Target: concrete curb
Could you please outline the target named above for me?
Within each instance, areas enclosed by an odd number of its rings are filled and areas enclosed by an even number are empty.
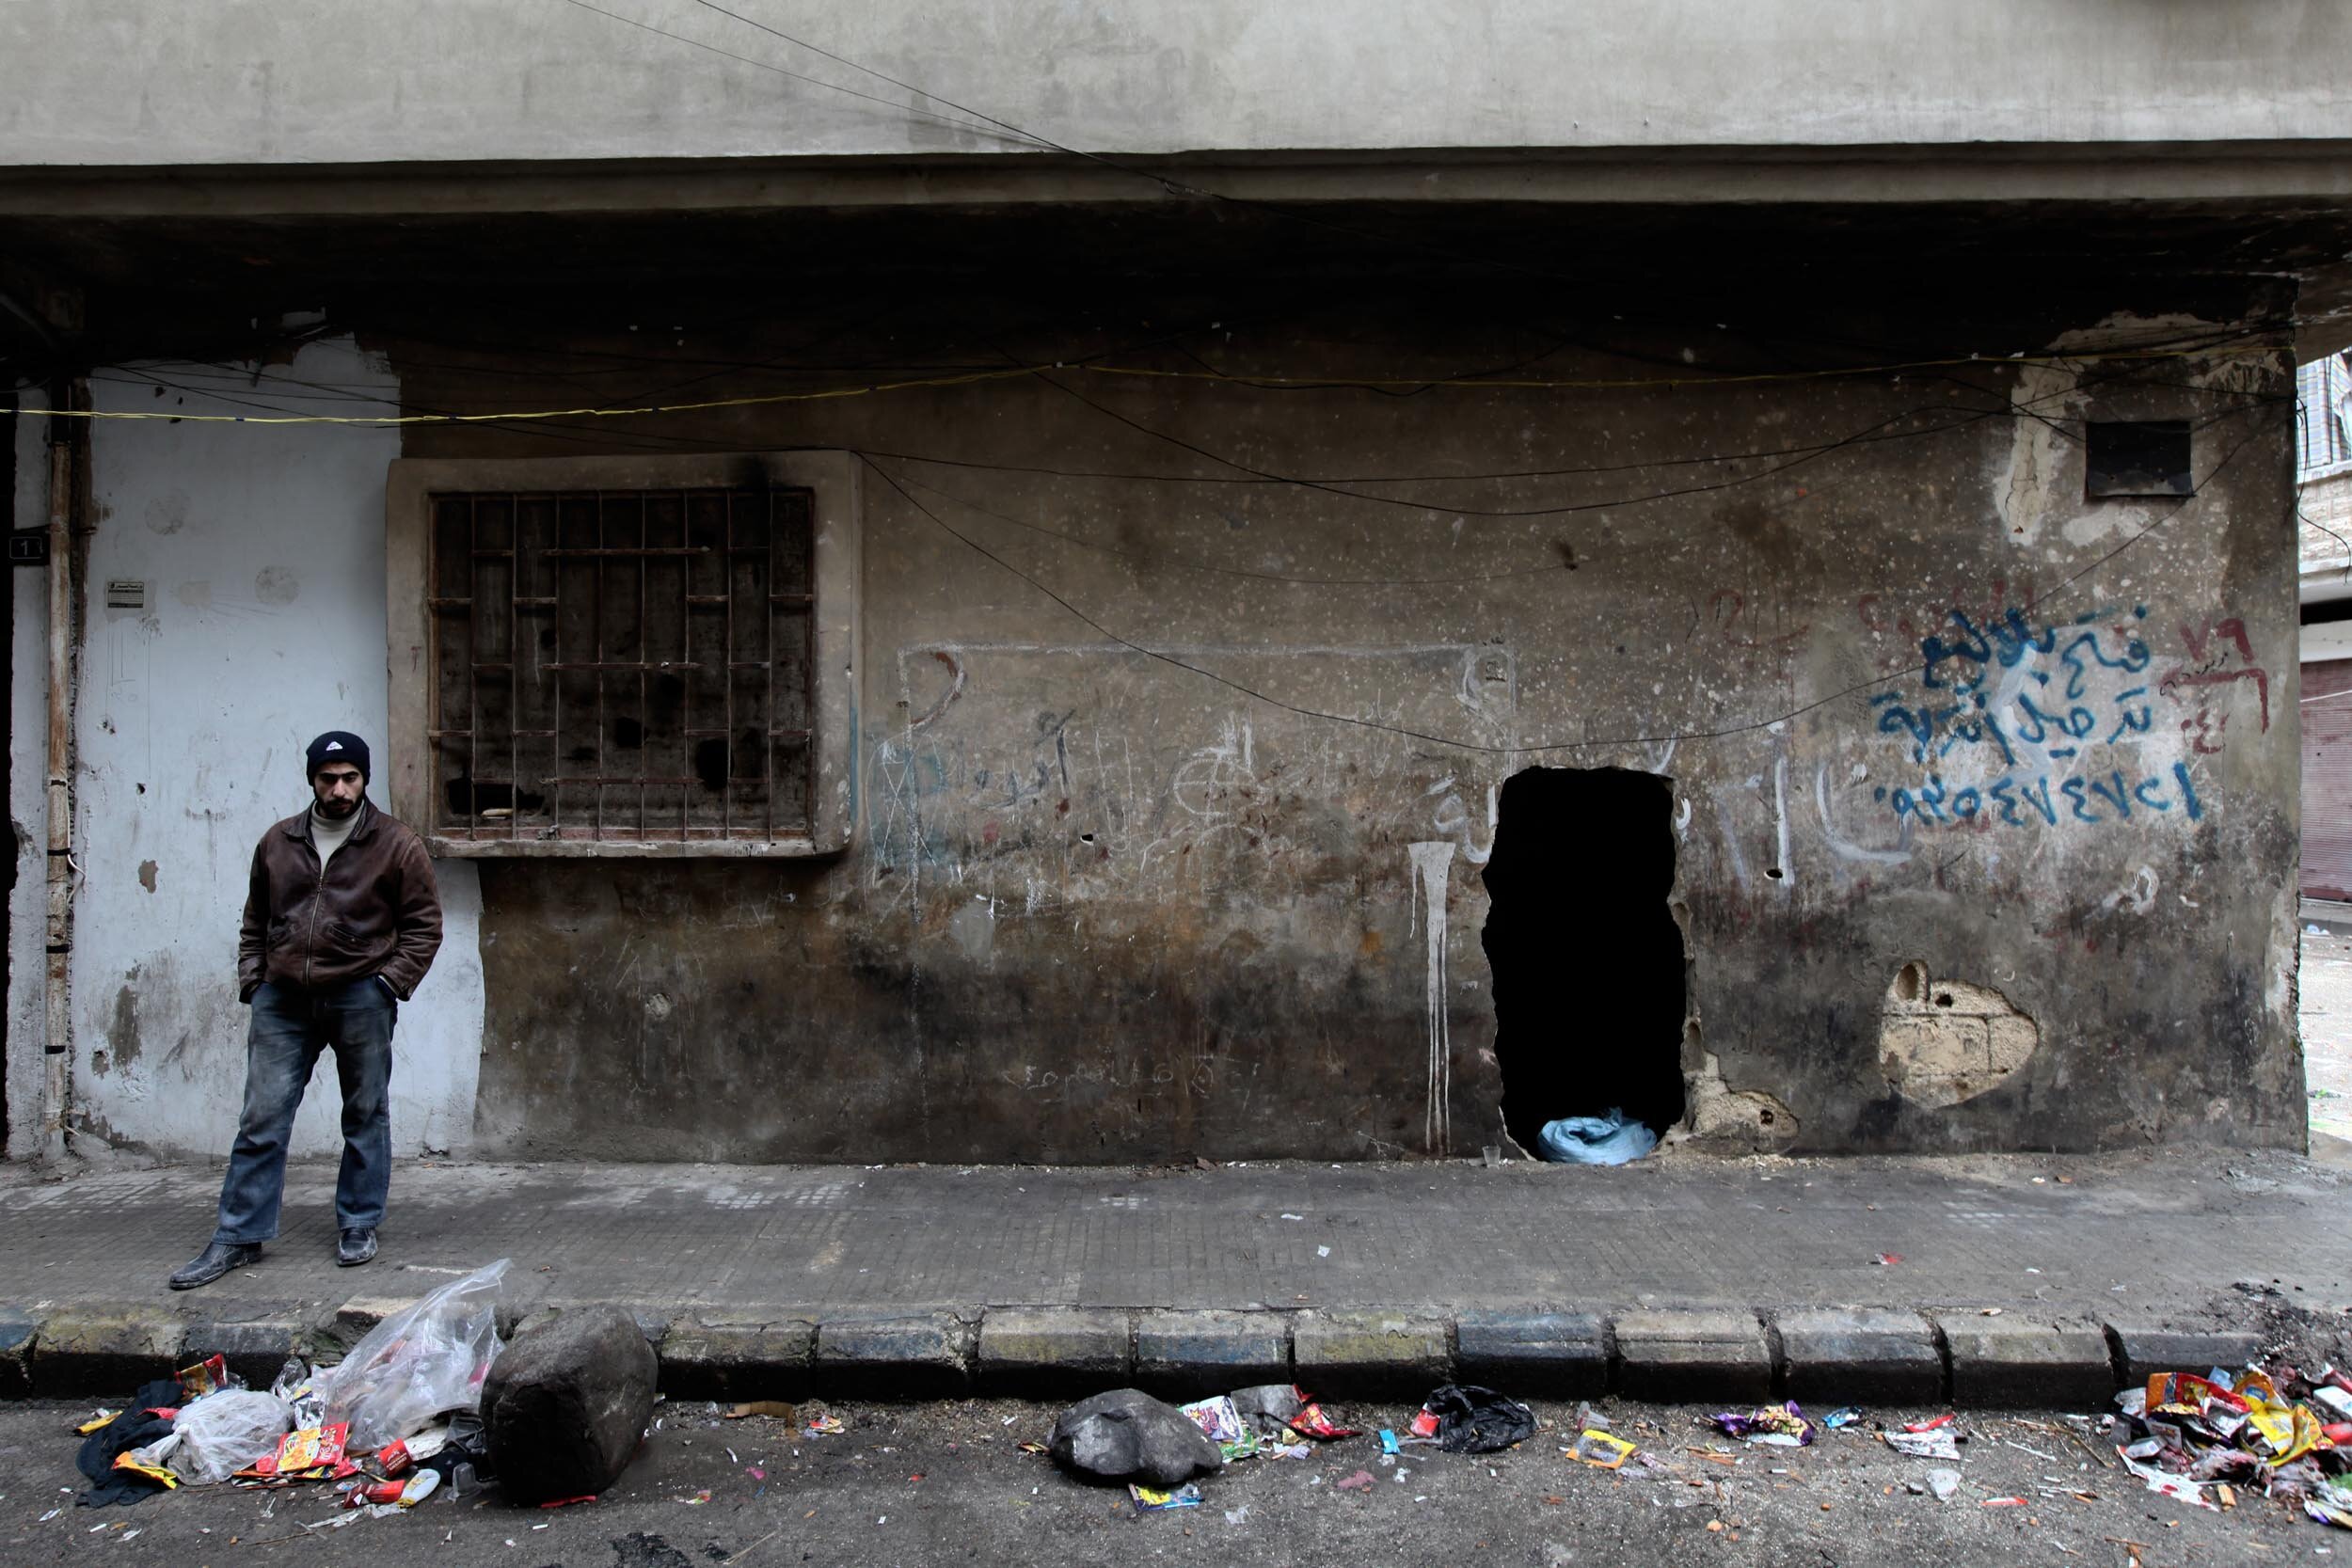
[[[1238,1310],[1014,1306],[866,1309],[750,1307],[672,1316],[640,1306],[635,1316],[659,1354],[661,1387],[675,1398],[828,1398],[882,1402],[985,1395],[1059,1400],[1129,1383],[1184,1399],[1264,1382],[1295,1381],[1331,1401],[1415,1400],[1446,1381],[1480,1383],[1529,1398],[1628,1397],[1734,1404],[1793,1397],[1809,1405],[2101,1408],[2114,1390],[2157,1370],[2241,1365],[2260,1349],[2251,1333],[2122,1316],[2103,1323],[1856,1307],[1775,1310],[1707,1305],[1611,1311],[1589,1306],[1433,1309]],[[265,1386],[288,1354],[332,1355],[405,1300],[365,1298],[303,1310],[245,1305],[221,1317],[143,1302],[0,1305],[0,1398],[112,1398],[219,1351],[249,1383]]]

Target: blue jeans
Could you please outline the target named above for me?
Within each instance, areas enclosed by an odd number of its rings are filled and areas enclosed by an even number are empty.
[[[252,997],[245,1099],[236,1138],[221,1193],[216,1241],[239,1245],[269,1241],[278,1233],[290,1131],[310,1078],[323,1050],[333,1049],[342,1090],[343,1148],[336,1192],[337,1229],[378,1227],[384,1215],[389,1182],[389,1085],[397,1006],[388,988],[373,977],[326,990],[300,991],[265,984]]]

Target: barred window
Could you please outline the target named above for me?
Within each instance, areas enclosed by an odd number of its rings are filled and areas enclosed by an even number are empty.
[[[847,831],[823,809],[830,736],[818,650],[822,600],[819,541],[842,531],[819,528],[819,489],[786,471],[808,463],[797,455],[750,460],[533,460],[524,463],[399,463],[388,531],[396,587],[413,578],[421,603],[394,609],[395,720],[421,718],[413,736],[399,734],[398,805],[441,853],[804,853],[840,847]],[[404,695],[399,642],[404,626],[416,635]]]

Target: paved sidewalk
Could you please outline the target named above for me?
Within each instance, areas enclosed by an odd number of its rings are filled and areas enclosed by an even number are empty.
[[[1945,1389],[1958,1392],[1968,1337],[2037,1325],[2097,1338],[2101,1366],[2128,1354],[2109,1328],[2209,1324],[2236,1279],[2276,1280],[2296,1304],[2331,1311],[2352,1302],[2352,1174],[2274,1154],[2171,1151],[2134,1156],[1724,1161],[1675,1155],[1612,1171],[1512,1164],[1255,1164],[1193,1169],[402,1164],[381,1259],[360,1271],[332,1265],[331,1166],[297,1166],[289,1183],[287,1231],[262,1264],[198,1292],[168,1292],[163,1277],[206,1240],[217,1173],[191,1167],[124,1171],[47,1182],[24,1170],[0,1171],[0,1386],[75,1393],[186,1351],[226,1347],[262,1360],[285,1344],[323,1346],[459,1273],[506,1256],[514,1308],[606,1300],[634,1310],[660,1342],[673,1384],[739,1388],[868,1372],[926,1388],[1022,1385],[1024,1367],[1084,1377],[1263,1364],[1342,1386],[1377,1382],[1387,1357],[1401,1381],[1502,1362],[1623,1387],[1652,1338],[1695,1367],[1726,1356],[1786,1386],[1809,1341],[1841,1321],[1806,1308],[1891,1308],[1857,1327],[1929,1345]]]

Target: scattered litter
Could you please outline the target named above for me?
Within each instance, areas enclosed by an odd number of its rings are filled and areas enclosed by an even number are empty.
[[[1330,1256],[1331,1248],[1327,1244],[1319,1244],[1316,1249],[1318,1258],[1327,1259]]]
[[[1985,1508],[2005,1508],[2027,1506],[2026,1498],[2019,1497],[2005,1497],[1983,1499],[1979,1506]]]
[[[1226,1461],[1230,1462],[1256,1456],[1260,1449],[1255,1427],[1244,1420],[1230,1396],[1216,1396],[1180,1406],[1180,1410],[1216,1446]]]
[[[1160,1490],[1131,1483],[1128,1488],[1138,1514],[1200,1507],[1202,1502],[1202,1496],[1197,1483],[1187,1482],[1172,1490]]]
[[[726,1419],[740,1419],[755,1417],[771,1418],[789,1422],[798,1420],[798,1408],[790,1402],[770,1400],[737,1402],[720,1412]],[[1012,1418],[1007,1418],[1005,1424],[1011,1424]]]
[[[437,1415],[453,1410],[478,1410],[483,1381],[501,1346],[494,1319],[509,1260],[502,1259],[433,1291],[410,1307],[379,1322],[325,1380],[325,1424],[346,1426],[352,1451],[365,1454],[428,1426]]]
[[[1360,1469],[1336,1483],[1338,1490],[1359,1490],[1369,1491],[1374,1483],[1374,1479],[1368,1471]]]
[[[1955,1438],[1950,1432],[1941,1430],[1925,1433],[1885,1433],[1881,1434],[1884,1441],[1899,1451],[1912,1457],[1957,1462],[1961,1457]]]
[[[703,1489],[691,1497],[675,1499],[686,1506],[700,1506],[709,1504],[713,1493],[708,1489]]]
[[[1956,1415],[1951,1412],[1924,1421],[1904,1424],[1903,1431],[1912,1433],[1919,1433],[1939,1430],[1952,1424],[1956,1419]]]
[[[1587,1429],[1581,1433],[1575,1444],[1563,1451],[1581,1463],[1600,1469],[1618,1470],[1636,1451],[1635,1444],[1606,1432]]]
[[[1842,1407],[1822,1417],[1820,1424],[1827,1430],[1839,1430],[1858,1422],[1862,1418],[1862,1411],[1856,1407]]]
[[[1538,1153],[1545,1161],[1598,1165],[1617,1165],[1642,1158],[1656,1148],[1659,1134],[1641,1122],[1629,1120],[1621,1108],[1613,1108],[1603,1117],[1564,1117],[1544,1124],[1538,1132]]]
[[[1883,1252],[1874,1255],[1873,1263],[1878,1266],[1891,1267],[1900,1264],[1903,1260],[1902,1255]]]
[[[1448,1452],[1486,1453],[1507,1449],[1535,1434],[1535,1417],[1526,1405],[1484,1386],[1445,1385],[1433,1391],[1410,1425],[1415,1436],[1435,1436],[1438,1447]]]
[[[809,1419],[803,1426],[803,1431],[805,1436],[812,1438],[843,1433],[847,1430],[840,1418],[828,1413]]]
[[[1796,1401],[1790,1401],[1780,1406],[1764,1406],[1744,1415],[1733,1412],[1719,1413],[1710,1418],[1716,1427],[1727,1435],[1742,1439],[1753,1445],[1797,1447],[1811,1445],[1815,1435],[1814,1424],[1804,1418]]]
[[[1961,1483],[1961,1477],[1958,1471],[1947,1468],[1935,1468],[1929,1471],[1926,1478],[1928,1487],[1939,1501],[1949,1500],[1956,1493]]]
[[[1286,1423],[1293,1432],[1308,1437],[1327,1441],[1361,1435],[1361,1430],[1339,1425],[1319,1402],[1308,1402]]]

